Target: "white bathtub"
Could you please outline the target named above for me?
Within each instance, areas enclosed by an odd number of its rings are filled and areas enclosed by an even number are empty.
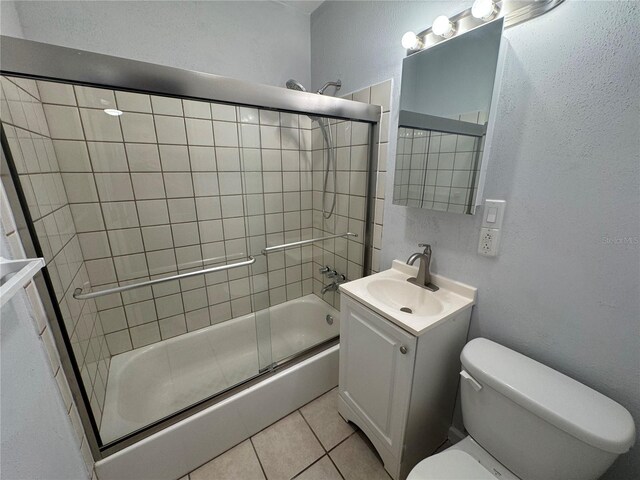
[[[339,334],[339,312],[313,294],[259,312],[221,323],[118,355],[111,359],[104,410],[100,430],[103,442],[107,443],[252,377],[258,374],[260,368],[270,364],[268,353],[271,353],[271,361],[276,362],[316,345]],[[325,319],[329,314],[336,320],[330,326]],[[258,355],[257,337],[260,336],[260,351]]]

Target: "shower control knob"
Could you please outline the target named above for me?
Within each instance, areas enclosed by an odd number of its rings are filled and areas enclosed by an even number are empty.
[[[335,270],[331,270],[325,274],[329,278],[334,278],[338,276],[338,272]]]
[[[331,271],[331,268],[329,266],[325,266],[319,269],[319,273],[324,274],[326,274]]]
[[[404,345],[401,345],[399,349],[401,354],[403,354],[403,355],[407,353],[408,352],[408,348]]]

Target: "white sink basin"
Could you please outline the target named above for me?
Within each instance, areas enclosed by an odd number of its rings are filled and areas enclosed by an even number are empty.
[[[410,266],[395,259],[391,269],[340,285],[340,291],[370,308],[407,331],[418,336],[425,331],[469,308],[475,303],[477,289],[432,273],[431,282],[440,288],[435,292],[420,287],[407,281],[417,275],[417,267]]]
[[[404,313],[420,315],[437,315],[443,311],[443,304],[434,296],[434,292],[424,289],[410,283],[405,280],[401,280],[388,278],[380,278],[368,282],[366,288],[369,293],[375,298],[392,308]]]

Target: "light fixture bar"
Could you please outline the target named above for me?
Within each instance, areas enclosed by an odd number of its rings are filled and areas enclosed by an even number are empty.
[[[509,28],[544,14],[561,4],[565,0],[503,0],[495,2],[498,13],[490,19],[492,20],[499,18],[504,17],[504,28]],[[471,12],[471,7],[453,16],[449,17],[450,22],[455,26],[455,33],[453,37],[473,29],[486,23],[485,20],[474,18]],[[416,34],[418,38],[422,39],[424,45],[420,48],[412,49],[407,49],[407,56],[447,40],[447,38],[434,34],[431,27],[430,27]]]

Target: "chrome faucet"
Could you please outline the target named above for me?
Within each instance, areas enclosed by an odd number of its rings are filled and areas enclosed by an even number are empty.
[[[417,259],[420,259],[419,267],[417,276],[408,279],[407,281],[411,283],[431,291],[434,292],[440,288],[431,283],[430,269],[430,265],[432,250],[430,245],[421,243],[418,247],[424,247],[423,253],[417,252],[410,256],[406,263],[409,265],[413,265]]]
[[[323,295],[329,291],[338,291],[338,289],[340,284],[345,282],[346,280],[346,276],[342,274],[336,274],[333,281],[322,288],[321,293]]]

